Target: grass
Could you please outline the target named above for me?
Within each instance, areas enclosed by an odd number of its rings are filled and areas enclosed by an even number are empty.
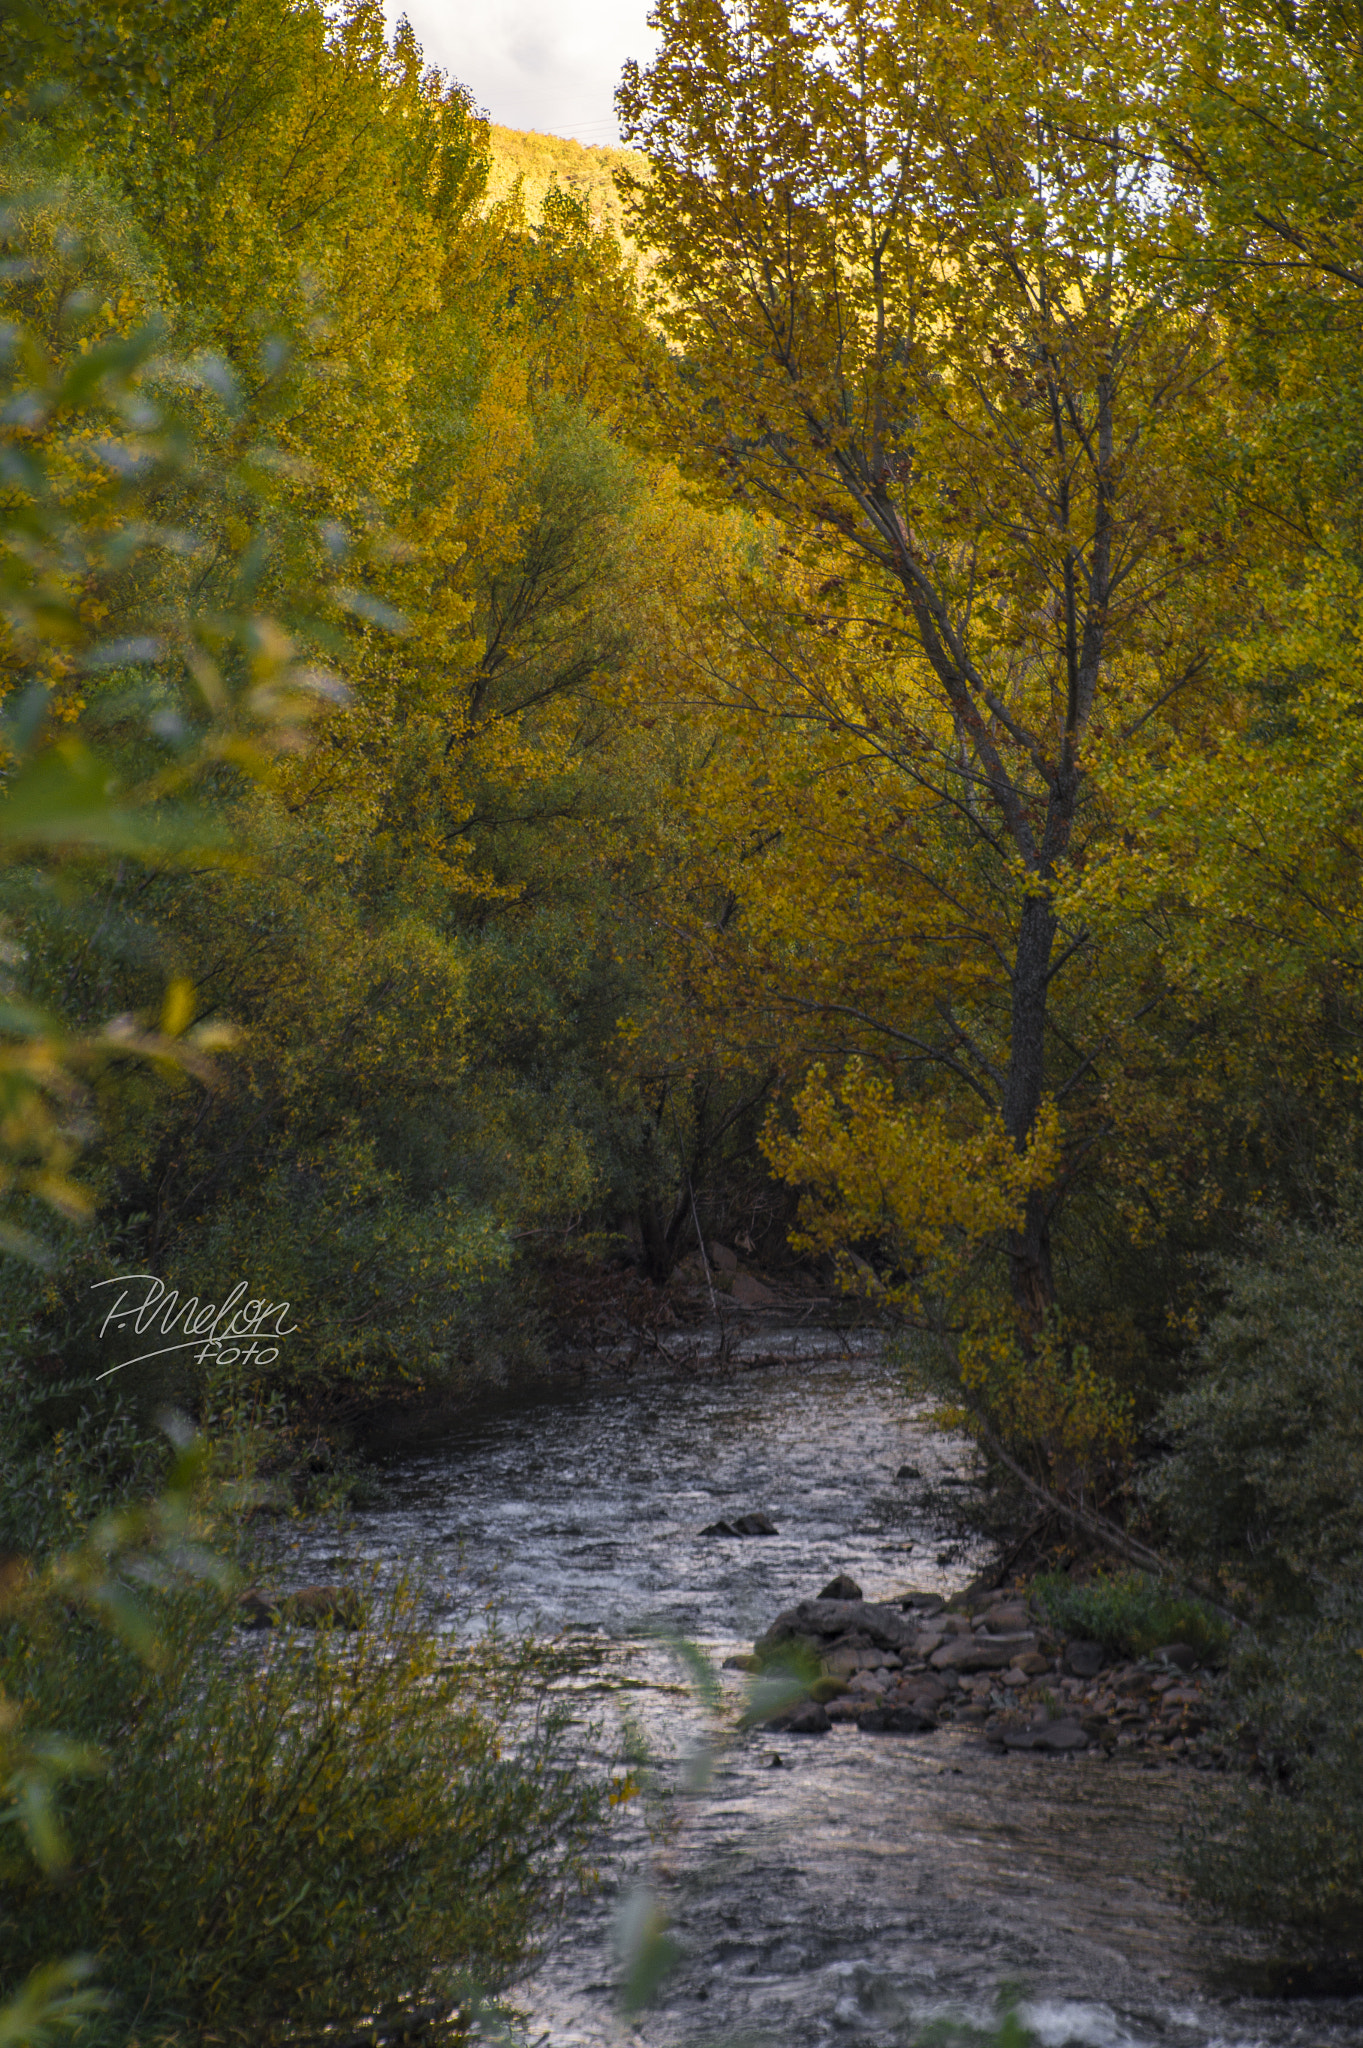
[[[1230,1639],[1227,1624],[1205,1602],[1169,1590],[1144,1573],[1113,1574],[1078,1584],[1062,1573],[1039,1575],[1032,1588],[1056,1629],[1070,1637],[1100,1642],[1109,1654],[1142,1657],[1171,1643],[1187,1643],[1205,1659],[1220,1656]]]

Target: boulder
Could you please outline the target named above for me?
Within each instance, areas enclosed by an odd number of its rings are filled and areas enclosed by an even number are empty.
[[[1029,1625],[1029,1618],[1025,1604],[1015,1602],[990,1607],[984,1615],[984,1626],[990,1634],[1015,1634],[1027,1632]]]
[[[721,1669],[753,1673],[758,1672],[761,1667],[759,1659],[750,1653],[737,1653],[724,1658]]]
[[[897,1596],[897,1603],[903,1611],[916,1613],[925,1617],[940,1614],[946,1605],[941,1595],[912,1589]]]
[[[1108,1661],[1102,1644],[1083,1640],[1073,1640],[1066,1643],[1064,1655],[1065,1670],[1075,1677],[1089,1679],[1096,1677]]]
[[[307,1627],[332,1625],[352,1629],[360,1627],[363,1620],[363,1603],[355,1589],[331,1585],[323,1585],[304,1588],[286,1597],[281,1604],[285,1619]]]
[[[703,1528],[700,1533],[703,1537],[754,1537],[779,1535],[779,1530],[769,1517],[762,1513],[748,1513],[730,1520],[719,1520]]]
[[[932,1655],[930,1661],[935,1670],[964,1673],[1002,1671],[1013,1665],[1016,1659],[1035,1651],[1037,1647],[1035,1636],[1027,1635],[997,1637],[984,1634],[949,1637]]]
[[[1167,1664],[1185,1672],[1194,1669],[1201,1661],[1198,1651],[1190,1645],[1182,1643],[1173,1643],[1157,1649],[1153,1652],[1154,1660]]]
[[[808,1700],[765,1724],[768,1729],[779,1729],[790,1734],[811,1735],[828,1732],[832,1724],[824,1705],[813,1700]]]
[[[910,1703],[893,1701],[870,1707],[859,1716],[859,1727],[870,1732],[890,1732],[912,1734],[934,1732],[938,1724],[932,1713]]]
[[[888,1688],[887,1680],[874,1670],[861,1670],[851,1679],[848,1689],[853,1697],[878,1697],[886,1692]]]
[[[240,1596],[237,1603],[238,1626],[254,1630],[264,1629],[277,1625],[281,1618],[278,1600],[263,1595],[257,1588],[251,1588]]]
[[[839,1573],[822,1590],[818,1597],[822,1600],[832,1600],[858,1602],[863,1600],[862,1588],[848,1574]]]
[[[732,1300],[741,1307],[756,1308],[777,1305],[780,1299],[775,1292],[750,1274],[739,1272],[734,1278],[731,1290]]]
[[[780,1614],[754,1646],[757,1656],[767,1657],[789,1644],[803,1643],[819,1655],[824,1644],[853,1633],[875,1645],[896,1650],[913,1648],[917,1632],[914,1626],[899,1610],[873,1602],[821,1599],[803,1601]]]
[[[1064,1719],[1026,1729],[1008,1729],[1003,1732],[1002,1740],[1005,1749],[1059,1753],[1083,1751],[1090,1746],[1090,1736],[1076,1721]]]
[[[737,1273],[739,1262],[737,1253],[731,1248],[718,1243],[712,1243],[709,1249],[710,1263],[718,1272]]]
[[[252,1587],[237,1602],[239,1626],[254,1630],[290,1623],[306,1627],[333,1626],[354,1629],[362,1625],[364,1617],[363,1601],[355,1589],[331,1585],[305,1587],[289,1594],[268,1596]]]

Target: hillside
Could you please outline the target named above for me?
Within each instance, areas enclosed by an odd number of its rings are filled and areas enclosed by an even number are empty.
[[[519,178],[527,212],[532,220],[538,217],[547,193],[554,184],[588,200],[593,216],[620,229],[623,211],[614,179],[616,170],[627,168],[636,172],[646,169],[646,159],[640,152],[602,145],[586,146],[572,139],[510,129],[495,124],[491,126],[492,161],[487,194],[494,201],[507,197]]]

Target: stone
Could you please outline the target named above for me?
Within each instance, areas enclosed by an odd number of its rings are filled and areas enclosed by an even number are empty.
[[[873,1732],[888,1732],[914,1734],[934,1732],[938,1724],[932,1714],[906,1702],[894,1702],[869,1708],[860,1716],[859,1724],[862,1729]]]
[[[810,1700],[797,1707],[786,1717],[770,1725],[781,1726],[787,1734],[814,1735],[828,1732],[832,1724],[824,1706],[816,1701]]]
[[[746,1514],[735,1519],[733,1526],[735,1533],[742,1537],[754,1537],[777,1536],[780,1532],[772,1520],[765,1513],[758,1512]]]
[[[1201,1661],[1199,1654],[1192,1646],[1182,1643],[1175,1643],[1156,1649],[1153,1653],[1154,1660],[1173,1666],[1185,1672],[1194,1669]]]
[[[1039,1751],[1053,1753],[1079,1752],[1089,1748],[1091,1738],[1076,1721],[1063,1719],[1028,1729],[1006,1729],[1001,1737],[1005,1748],[1011,1750]]]
[[[240,1596],[237,1603],[238,1626],[254,1630],[264,1629],[277,1625],[281,1618],[278,1602],[267,1597],[255,1588],[251,1588]]]
[[[1027,1673],[1015,1666],[1004,1671],[1002,1681],[1005,1686],[1015,1689],[1023,1688],[1027,1682]]]
[[[731,1290],[731,1297],[739,1306],[753,1308],[777,1305],[779,1298],[776,1293],[750,1274],[739,1272],[734,1278]]]
[[[1004,1605],[992,1606],[984,1615],[984,1626],[991,1634],[1013,1634],[1027,1632],[1029,1619],[1025,1605],[1016,1602]]]
[[[1090,1679],[1096,1677],[1103,1668],[1107,1661],[1103,1647],[1100,1643],[1081,1640],[1073,1640],[1066,1643],[1064,1655],[1065,1670],[1077,1678]]]
[[[903,1612],[914,1612],[926,1617],[941,1614],[946,1604],[939,1594],[911,1589],[895,1597],[899,1606]]]
[[[912,1703],[926,1710],[936,1709],[947,1696],[946,1686],[937,1680],[928,1678],[908,1682],[902,1689]]]
[[[895,1476],[897,1480],[921,1480],[923,1475],[919,1467],[910,1463],[903,1463],[897,1470]]]
[[[862,1589],[848,1574],[839,1573],[822,1590],[818,1597],[822,1600],[831,1600],[859,1602],[863,1599]]]
[[[355,1589],[331,1585],[320,1585],[300,1589],[292,1593],[278,1596],[267,1596],[252,1587],[237,1602],[239,1626],[254,1630],[290,1623],[304,1627],[333,1626],[354,1629],[362,1625],[364,1617],[363,1601]]]
[[[331,1585],[323,1585],[304,1588],[286,1598],[281,1604],[285,1619],[310,1627],[332,1625],[353,1629],[360,1627],[363,1620],[363,1602],[355,1589]]]
[[[739,1265],[737,1253],[729,1247],[714,1242],[709,1248],[710,1262],[713,1268],[721,1272],[736,1273]]]
[[[702,1537],[734,1537],[737,1533],[734,1527],[726,1520],[718,1520],[704,1527],[700,1532]]]
[[[847,1723],[858,1723],[864,1708],[864,1702],[847,1695],[827,1703],[826,1711],[830,1724]]]
[[[948,1639],[931,1657],[932,1668],[942,1671],[952,1670],[964,1674],[1008,1669],[1016,1658],[1036,1649],[1036,1639],[1031,1636],[986,1637],[958,1636]]]
[[[1039,1649],[1018,1657],[1018,1667],[1030,1678],[1035,1678],[1051,1669],[1051,1661]]]
[[[789,1643],[807,1643],[818,1654],[824,1642],[854,1632],[869,1643],[896,1650],[915,1648],[917,1629],[898,1609],[876,1603],[810,1599],[780,1613],[754,1647],[757,1656],[765,1657]]]
[[[723,1659],[722,1669],[753,1673],[761,1670],[761,1660],[749,1653],[737,1653]]]
[[[882,1695],[887,1689],[886,1681],[874,1670],[864,1670],[859,1672],[851,1679],[848,1689],[852,1695],[861,1697]]]

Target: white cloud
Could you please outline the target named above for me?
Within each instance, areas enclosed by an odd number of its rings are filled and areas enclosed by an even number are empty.
[[[590,144],[619,140],[612,99],[626,58],[648,59],[657,40],[646,24],[650,0],[510,0],[394,0],[384,0],[390,23],[405,11],[428,58],[467,86],[495,123],[568,136]]]

